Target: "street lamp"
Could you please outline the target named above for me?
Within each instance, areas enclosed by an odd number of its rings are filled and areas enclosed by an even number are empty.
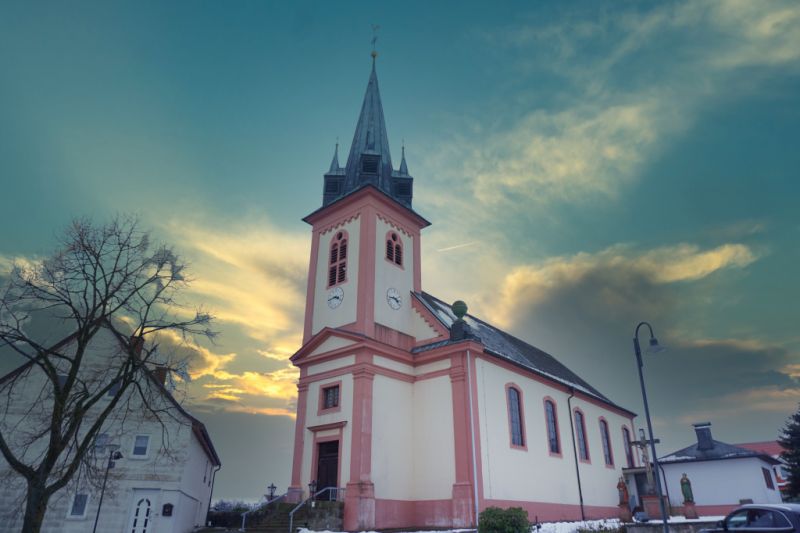
[[[93,533],[96,533],[100,512],[103,501],[104,493],[109,472],[110,469],[114,467],[114,461],[122,459],[123,455],[112,447],[110,450],[109,456],[106,468],[97,511],[93,529]]]
[[[659,344],[653,332],[652,326],[648,323],[643,321],[636,326],[633,340],[645,412],[646,419],[649,435],[649,442],[651,450],[653,464],[654,478],[662,519],[664,533],[669,533],[668,518],[661,488],[659,468],[652,425],[647,398],[645,385],[643,375],[643,364],[640,345],[638,338],[640,328],[644,325],[648,328],[650,335],[648,352],[655,353],[665,350]]]

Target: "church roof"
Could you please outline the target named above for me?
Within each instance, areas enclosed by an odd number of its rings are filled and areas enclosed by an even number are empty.
[[[572,388],[632,414],[633,413],[615,404],[551,355],[508,333],[471,315],[467,314],[464,319],[469,326],[472,334],[483,344],[487,353],[532,371],[542,376]],[[413,293],[423,305],[449,330],[456,319],[450,305],[426,292]],[[449,340],[445,340],[418,347],[412,350],[416,353],[427,351],[454,342]]]
[[[393,169],[386,125],[375,66],[375,55],[373,55],[373,64],[346,163],[344,167],[339,166],[338,145],[329,169],[326,173],[323,200],[325,206],[367,185],[372,185],[405,207],[411,208],[413,192],[413,178],[409,175],[404,149],[400,169]]]

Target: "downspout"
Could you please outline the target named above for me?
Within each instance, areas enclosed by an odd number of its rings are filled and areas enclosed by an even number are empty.
[[[581,516],[582,521],[586,520],[585,515],[581,481],[577,449],[575,437],[574,420],[571,404],[571,400],[575,394],[574,388],[569,387],[570,395],[568,398],[568,405],[570,425],[572,440],[573,453],[578,491]]]
[[[470,352],[467,348],[467,378],[470,425],[472,457],[473,477],[474,507],[475,520],[474,524],[477,529],[479,520],[479,502],[476,449],[476,442],[474,422],[473,409],[472,381]]]
[[[217,472],[221,469],[221,465],[219,465],[212,471],[212,478],[211,489],[208,502],[207,511],[205,522],[208,523],[208,513],[210,512],[210,508],[213,492],[215,481],[215,476]]]

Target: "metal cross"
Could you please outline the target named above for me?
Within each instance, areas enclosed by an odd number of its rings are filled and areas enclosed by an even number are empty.
[[[371,40],[372,47],[372,51],[375,52],[375,47],[378,37],[377,33],[381,26],[373,24],[371,26],[372,28],[373,36]]]

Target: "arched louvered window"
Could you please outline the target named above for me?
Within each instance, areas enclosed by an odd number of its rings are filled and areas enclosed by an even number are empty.
[[[402,241],[398,234],[394,232],[388,232],[386,236],[386,259],[390,262],[402,267],[403,263],[403,246]]]
[[[613,456],[613,452],[611,446],[609,430],[607,421],[601,417],[599,422],[601,439],[602,444],[603,448],[604,458],[606,466],[614,466]]]
[[[623,441],[625,450],[627,465],[630,468],[634,467],[634,457],[631,442],[630,430],[626,427],[622,427],[623,437]]]
[[[585,418],[583,412],[579,409],[574,409],[574,419],[576,436],[579,459],[585,462],[590,462],[590,458],[587,438],[586,437],[586,431]]]
[[[328,278],[328,288],[342,283],[346,281],[347,269],[348,237],[346,231],[339,231],[331,241],[329,257]]]
[[[548,449],[551,455],[561,455],[560,443],[555,402],[550,398],[545,398],[544,403],[548,441]]]
[[[511,447],[525,448],[525,443],[524,418],[522,404],[522,395],[520,390],[516,386],[510,385],[506,385],[509,419]]]

